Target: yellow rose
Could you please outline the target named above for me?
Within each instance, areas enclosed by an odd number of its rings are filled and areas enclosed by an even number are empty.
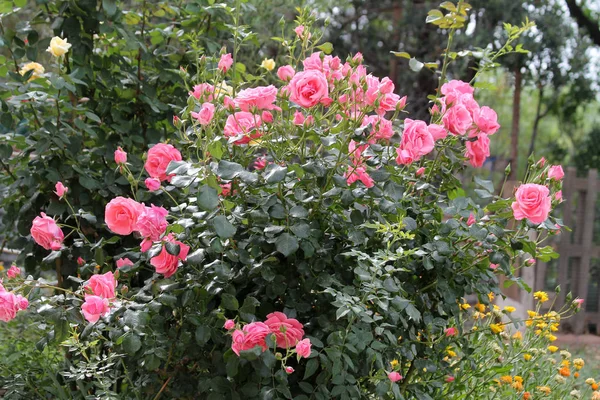
[[[67,39],[63,39],[57,36],[52,38],[49,46],[47,50],[49,52],[55,57],[59,57],[63,55],[68,52],[68,51],[72,45],[67,42]]]
[[[266,69],[268,71],[272,71],[275,67],[276,65],[274,60],[272,59],[264,59],[261,64],[261,67]]]
[[[30,81],[39,78],[43,75],[45,71],[44,67],[40,64],[35,62],[29,62],[23,66],[19,72],[22,76],[26,74],[28,71],[33,70],[33,72],[29,80]]]

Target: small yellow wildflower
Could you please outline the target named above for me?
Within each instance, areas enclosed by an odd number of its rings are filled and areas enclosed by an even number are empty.
[[[515,381],[512,385],[513,388],[518,392],[522,391],[523,389],[523,384],[521,382]]]
[[[525,360],[526,361],[530,361],[532,359],[532,355],[527,353],[523,355],[523,356]]]
[[[559,329],[559,324],[557,323],[551,323],[550,328],[551,331],[553,332],[557,332]]]
[[[500,381],[505,384],[509,384],[513,382],[513,378],[510,375],[500,376]]]
[[[399,363],[400,362],[396,359],[395,359],[391,361],[390,364],[392,368],[395,368]]]
[[[561,366],[564,366],[569,367],[570,365],[570,361],[565,359],[566,360],[562,360],[561,362]]]
[[[517,376],[514,377],[514,381],[521,383],[523,383],[523,379],[522,377],[517,375]]]
[[[542,330],[538,329],[534,331],[535,334],[539,336],[542,332]]]
[[[579,358],[575,359],[574,358],[573,363],[574,367],[578,370],[580,370],[584,367],[585,363],[583,359]]]
[[[495,305],[493,305],[493,310],[496,311],[500,311],[500,310],[499,306]]]
[[[557,340],[557,337],[556,336],[551,334],[547,334],[546,337],[550,342],[553,342]]]
[[[549,300],[548,294],[547,293],[542,291],[539,291],[534,293],[534,298],[540,302],[541,303],[545,302]]]
[[[513,334],[512,338],[515,340],[522,340],[523,337],[521,332],[519,331],[518,331],[514,334]]]
[[[497,334],[504,331],[504,326],[497,324],[490,324],[490,328],[494,334]]]
[[[266,59],[266,58],[262,61],[261,66],[261,67],[266,69],[268,71],[272,71],[275,67],[275,61],[272,59]]]
[[[531,318],[536,317],[538,315],[537,312],[531,310],[527,310],[528,316]]]
[[[446,350],[447,355],[450,357],[456,357],[457,353],[453,351],[451,347],[448,347]]]
[[[462,310],[466,310],[472,307],[467,303],[464,303],[460,305],[460,307]]]
[[[477,331],[478,329],[478,327],[477,326],[473,326],[472,329],[472,331]]]
[[[484,304],[478,303],[474,306],[477,310],[478,311],[482,313],[485,312],[486,306]]]
[[[546,386],[538,386],[537,389],[539,391],[545,394],[545,395],[549,395],[551,392],[551,388]]]
[[[489,292],[491,293],[487,293],[489,294],[487,295],[490,302],[494,300],[495,296],[493,292]]]
[[[550,353],[556,353],[554,352],[558,351],[558,347],[556,346],[551,346],[553,345],[547,347],[548,351],[552,352]]]
[[[504,309],[506,312],[511,313],[517,310],[515,309],[517,308],[510,306],[505,306]]]

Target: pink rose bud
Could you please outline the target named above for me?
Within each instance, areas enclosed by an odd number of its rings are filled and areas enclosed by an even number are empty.
[[[232,98],[228,96],[224,96],[223,103],[224,101],[224,105],[228,110],[233,111],[235,108],[235,104]]]
[[[298,25],[294,30],[298,37],[301,38],[302,38],[305,28],[303,25]]]
[[[458,334],[458,330],[454,327],[449,327],[451,328],[446,328],[444,332],[445,332],[446,337],[456,336]]]
[[[235,322],[233,320],[229,319],[227,320],[226,320],[223,327],[224,327],[224,329],[230,330],[234,328],[235,326]]]
[[[527,264],[531,266],[535,264],[536,262],[536,260],[532,258],[530,260],[529,258],[526,262]]]
[[[173,125],[176,127],[180,127],[181,123],[181,119],[176,115],[174,115],[173,118]]]
[[[286,369],[285,370],[287,374],[292,374],[294,372],[294,368],[290,367],[292,366],[288,366],[284,368]]]
[[[231,54],[229,53],[221,55],[220,59],[218,63],[218,68],[224,73],[225,73],[230,69],[233,64],[233,59]]]
[[[293,123],[298,126],[302,126],[304,124],[305,118],[303,114],[299,111],[296,111],[294,115]]]
[[[274,119],[272,113],[268,111],[263,111],[261,115],[262,121],[266,123],[272,123]]]
[[[577,299],[573,300],[573,304],[577,307],[575,308],[581,308],[582,304],[584,303],[584,299],[579,298],[575,298]]]
[[[20,310],[24,310],[28,308],[29,304],[28,299],[20,295],[17,295],[16,298],[16,305],[19,311]]]
[[[117,164],[125,164],[127,161],[127,154],[121,147],[117,147],[119,148],[114,152],[114,159]]]
[[[397,382],[401,380],[402,378],[402,376],[397,372],[394,371],[387,374],[388,378],[391,382]]]
[[[311,344],[310,339],[305,339],[298,341],[296,345],[296,353],[301,357],[307,358],[310,356],[311,352]]]
[[[56,183],[55,188],[56,189],[55,193],[61,198],[67,193],[68,189],[68,188],[64,186],[62,182],[61,183],[60,181]]]
[[[18,276],[20,276],[21,272],[20,268],[14,265],[12,265],[7,272],[7,276],[9,279],[13,279]]]
[[[476,221],[475,217],[473,213],[470,213],[470,214],[467,221],[467,226],[470,226],[476,223]]]
[[[81,266],[85,265],[85,261],[82,257],[78,257],[77,259],[77,263],[80,267]]]
[[[555,193],[554,198],[556,201],[561,202],[563,201],[562,192],[561,190],[560,190]]]
[[[358,52],[353,56],[352,61],[358,64],[361,64],[363,61],[363,56],[361,52]]]
[[[536,164],[537,165],[541,166],[539,167],[544,167],[546,162],[546,159],[543,157],[542,156]]]
[[[423,175],[425,171],[425,167],[422,167],[418,169],[415,174],[418,178],[419,177]]]
[[[131,266],[135,264],[128,258],[121,258],[117,260],[116,263],[117,268],[121,268],[125,266]]]
[[[498,268],[499,265],[498,264],[490,263],[490,269],[494,270]]]
[[[295,72],[294,68],[290,65],[284,65],[286,66],[279,67],[277,71],[277,75],[282,81],[286,81],[286,82],[291,80],[295,73]]]
[[[254,163],[254,168],[257,170],[261,170],[265,168],[267,164],[267,161],[265,157],[259,157]]]
[[[448,376],[445,378],[445,382],[450,383],[454,381],[456,379],[452,376]]]
[[[562,180],[564,176],[564,172],[562,167],[563,166],[560,165],[556,166],[551,166],[549,169],[548,174],[548,178],[554,180],[558,181]]]
[[[153,191],[160,189],[161,185],[161,183],[159,179],[157,178],[147,178],[144,182],[148,190],[152,192]]]

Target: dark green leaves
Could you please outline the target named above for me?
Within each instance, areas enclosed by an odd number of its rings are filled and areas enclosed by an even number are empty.
[[[224,179],[229,180],[234,178],[240,174],[244,169],[240,164],[223,160],[220,160],[218,166],[217,171],[217,175]]]
[[[229,222],[225,216],[220,215],[215,217],[214,217],[211,223],[217,235],[223,239],[231,238],[236,232],[236,228]]]
[[[205,185],[199,188],[197,203],[200,208],[206,211],[211,211],[217,208],[219,201],[218,194],[215,188]]]
[[[265,170],[264,178],[267,183],[276,183],[282,181],[285,177],[287,173],[287,167],[282,167],[276,164],[270,164]]]
[[[292,235],[288,233],[283,233],[277,238],[276,245],[277,251],[287,257],[293,254],[298,250],[299,246],[297,239]]]

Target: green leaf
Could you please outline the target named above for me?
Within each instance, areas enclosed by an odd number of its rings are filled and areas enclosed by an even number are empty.
[[[198,265],[202,263],[204,261],[206,252],[205,249],[198,249],[189,255],[186,259],[186,263],[192,265]]]
[[[435,9],[434,10],[430,10],[426,19],[426,23],[434,23],[444,18],[444,14],[439,10]]]
[[[232,179],[239,175],[245,169],[240,164],[223,160],[220,160],[217,169],[217,174],[222,178],[228,180]]]
[[[141,348],[142,344],[140,339],[138,335],[131,333],[127,333],[129,334],[126,334],[123,340],[122,345],[123,348],[128,354],[133,355]]]
[[[61,254],[61,251],[52,251],[50,254],[45,257],[42,261],[44,263],[50,263],[58,258],[60,258]]]
[[[328,42],[326,42],[321,45],[316,47],[322,51],[326,54],[331,54],[332,50],[333,52],[333,47],[332,43]]]
[[[229,222],[225,216],[219,215],[214,218],[211,223],[216,233],[219,237],[224,239],[232,237],[236,233],[236,228]]]
[[[303,379],[304,380],[305,380],[314,374],[317,370],[319,366],[319,362],[317,358],[311,358],[313,359],[309,359],[306,365],[305,373]]]
[[[218,207],[219,201],[217,190],[207,185],[205,185],[199,188],[198,194],[197,203],[200,208],[206,211],[212,211]]]
[[[287,167],[283,167],[276,164],[271,164],[265,169],[265,173],[264,177],[267,183],[275,183],[279,182],[284,179],[287,173]]]
[[[282,233],[278,238],[276,242],[276,247],[277,251],[287,257],[293,254],[298,250],[299,246],[297,239],[292,235],[288,233]]]
[[[2,159],[6,160],[10,158],[12,154],[13,150],[11,146],[7,144],[3,143],[1,144],[0,145],[0,159]]]
[[[165,248],[168,254],[175,256],[178,256],[181,250],[180,245],[176,243],[172,242],[166,242],[165,244]]]
[[[203,325],[199,325],[201,326],[198,326],[195,332],[195,339],[197,343],[197,344],[202,345],[206,344],[210,339],[210,327]]]
[[[221,306],[226,309],[234,311],[237,311],[239,307],[239,303],[236,297],[232,295],[227,293],[223,293],[221,296]]]
[[[397,57],[405,58],[407,59],[411,59],[411,57],[409,53],[405,52],[399,52],[391,51],[391,53]]]

